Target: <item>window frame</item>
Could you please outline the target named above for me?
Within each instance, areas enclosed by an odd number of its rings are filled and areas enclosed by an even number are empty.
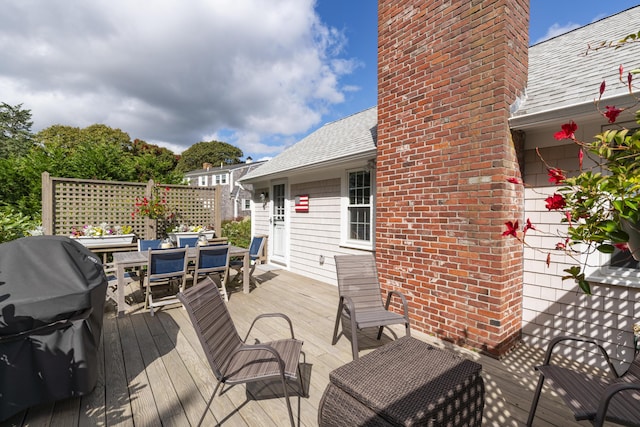
[[[341,196],[341,241],[340,246],[365,250],[374,250],[375,244],[375,171],[370,170],[365,167],[361,167],[346,170],[342,181]],[[369,174],[369,200],[368,204],[350,204],[350,178],[352,173],[361,173],[365,172]],[[369,240],[359,240],[351,237],[351,209],[359,207],[368,207],[369,211]]]

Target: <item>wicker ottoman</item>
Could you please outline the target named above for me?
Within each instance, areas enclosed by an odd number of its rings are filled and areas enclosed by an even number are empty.
[[[320,427],[356,426],[481,426],[484,403],[484,385],[481,375],[481,365],[462,358],[449,351],[442,350],[410,337],[403,337],[331,372],[330,381],[321,400],[318,413],[318,422]]]

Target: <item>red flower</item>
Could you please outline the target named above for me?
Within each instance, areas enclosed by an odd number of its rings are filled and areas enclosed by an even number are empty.
[[[519,224],[517,220],[515,222],[509,221],[504,224],[507,226],[507,230],[502,233],[502,236],[512,236],[517,238],[517,231],[519,227]]]
[[[602,96],[605,90],[606,86],[606,84],[604,80],[603,81],[602,83],[601,83],[599,91],[600,97]]]
[[[556,210],[564,208],[566,206],[566,202],[562,194],[555,193],[553,196],[550,196],[545,199],[546,204],[546,208],[549,210]]]
[[[525,231],[529,229],[536,230],[535,226],[533,226],[529,218],[527,218],[525,227],[524,229]]]
[[[526,234],[527,231],[530,230],[536,230],[536,229],[531,222],[529,218],[527,218],[526,223],[523,229],[523,233]]]
[[[625,243],[614,243],[613,245],[618,249],[624,251],[628,251],[630,250],[627,242],[623,242]]]
[[[611,123],[615,123],[616,120],[618,116],[622,111],[622,110],[617,108],[614,106],[606,106],[606,111],[604,112],[604,116],[608,118],[610,124]]]
[[[519,184],[521,183],[517,178],[511,177],[513,178],[508,178],[507,181],[513,184]]]
[[[572,121],[568,123],[562,125],[562,130],[554,134],[554,138],[558,140],[567,139],[575,139],[575,138],[574,134],[577,129],[577,124]]]
[[[581,148],[578,155],[579,162],[579,166],[580,170],[582,170],[584,154],[583,149]]]
[[[562,183],[566,178],[560,169],[556,169],[550,168],[552,169],[548,169],[549,181],[557,185]]]

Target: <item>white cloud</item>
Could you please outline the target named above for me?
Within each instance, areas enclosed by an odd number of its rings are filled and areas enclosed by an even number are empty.
[[[319,123],[328,105],[344,102],[344,89],[340,84],[340,78],[353,72],[360,64],[351,58],[343,57],[345,38],[343,33],[322,23],[314,11],[314,0],[160,0],[149,3],[125,0],[4,0],[0,23],[0,102],[19,104],[32,111],[35,131],[57,123],[82,127],[95,123],[103,123],[150,142],[158,141],[177,153],[210,135],[232,135],[246,154],[274,155],[287,144],[282,141]]]
[[[570,22],[562,25],[561,24],[555,23],[550,27],[547,30],[546,34],[534,42],[533,45],[541,42],[563,34],[578,28],[582,25]]]

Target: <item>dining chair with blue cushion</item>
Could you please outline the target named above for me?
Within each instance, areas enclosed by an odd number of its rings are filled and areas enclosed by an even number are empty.
[[[196,286],[201,276],[207,277],[212,274],[219,275],[221,287],[221,292],[226,302],[228,302],[228,296],[226,288],[226,284],[228,276],[229,260],[229,244],[225,245],[197,246],[197,252],[195,268],[193,275],[193,282]]]
[[[261,259],[265,244],[266,240],[266,236],[261,235],[259,236],[254,236],[251,241],[249,249],[249,254],[251,266],[249,274],[250,279],[252,278],[255,268],[256,264],[258,264]],[[234,276],[234,280],[239,277],[242,271],[243,267],[243,259],[235,259],[230,262],[230,267],[237,271],[236,275]]]
[[[150,249],[154,250],[161,249],[162,239],[138,239],[137,242],[138,252],[146,252]],[[144,285],[144,279],[146,272],[146,265],[141,267],[137,268],[137,273],[139,280],[140,290],[142,294],[143,299],[145,299],[145,306],[146,304],[146,288]]]
[[[161,239],[138,239],[137,244],[138,242],[138,251],[145,252],[151,249],[155,250],[156,249],[160,249],[162,241]]]
[[[198,238],[199,237],[182,237],[178,236],[177,239],[177,246],[182,248],[188,246],[192,248],[197,246]]]
[[[176,249],[170,249],[148,250],[148,269],[144,284],[146,288],[145,308],[149,308],[152,316],[154,315],[154,308],[172,304],[179,303],[176,294],[185,290],[188,259],[186,248],[178,248]],[[153,287],[159,288],[159,285],[164,285],[169,287],[169,294],[162,297],[154,296]],[[171,292],[175,284],[179,287],[179,291]]]

